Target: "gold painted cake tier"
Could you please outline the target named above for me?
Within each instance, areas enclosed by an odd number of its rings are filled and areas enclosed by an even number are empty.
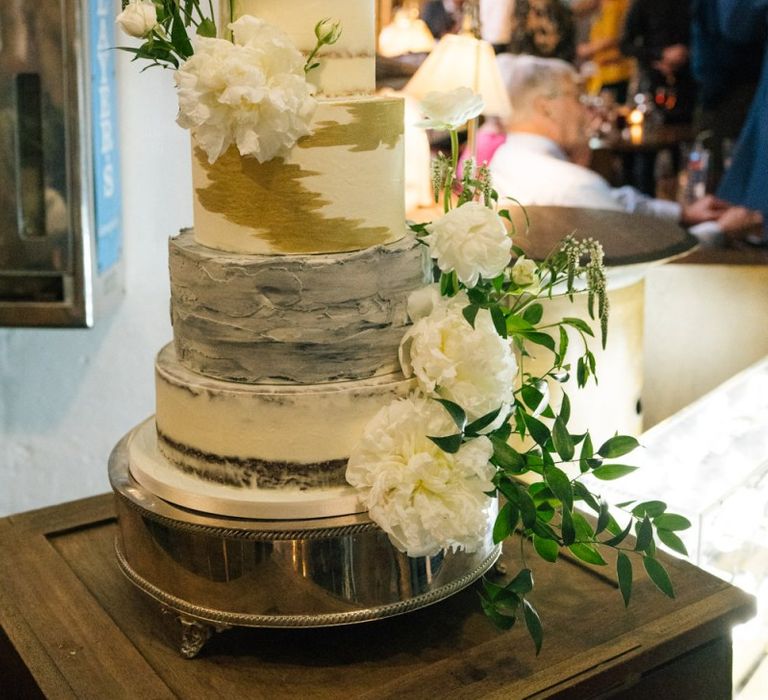
[[[267,254],[331,253],[357,250],[398,240],[404,235],[403,104],[400,98],[368,98],[353,100],[320,102],[312,124],[313,133],[301,139],[287,155],[261,164],[255,158],[241,157],[233,147],[211,165],[201,149],[193,147],[193,167],[195,238],[202,245],[231,252]]]

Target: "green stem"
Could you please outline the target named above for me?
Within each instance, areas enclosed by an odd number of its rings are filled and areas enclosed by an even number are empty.
[[[236,0],[229,0],[229,19],[228,24],[234,22],[235,6]],[[230,30],[228,30],[229,40],[233,42],[233,32]]]
[[[307,58],[305,62],[304,68],[306,74],[310,69],[310,65],[313,60],[318,52],[321,46],[322,45],[318,42],[314,49],[310,53]]]
[[[452,165],[451,170],[452,174],[452,178],[455,178],[459,155],[459,146],[458,133],[455,129],[450,131],[451,147],[451,161]]]
[[[448,213],[452,207],[452,195],[453,185],[456,175],[456,170],[459,154],[458,134],[456,130],[450,130],[449,132],[451,143],[451,167],[450,174],[446,181],[443,194],[444,197],[443,206],[444,213]]]

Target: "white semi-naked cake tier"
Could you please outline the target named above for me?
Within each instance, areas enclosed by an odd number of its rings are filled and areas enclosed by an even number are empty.
[[[302,139],[285,155],[260,164],[254,157],[241,157],[234,146],[211,165],[202,149],[193,145],[194,237],[200,244],[213,248],[237,253],[280,254],[328,253],[357,250],[398,240],[404,235],[403,103],[400,98],[365,97],[348,100],[320,101],[312,122],[312,133]]]
[[[169,241],[169,262],[171,282],[171,313],[176,351],[179,362],[197,373],[220,379],[250,383],[290,382],[308,384],[364,378],[399,371],[398,348],[407,327],[407,295],[429,282],[430,269],[424,247],[410,234],[394,243],[347,253],[286,256],[245,255],[215,250],[198,244],[188,230]]]
[[[316,57],[320,65],[308,73],[308,80],[316,86],[318,96],[336,97],[373,93],[375,88],[375,26],[374,3],[369,0],[232,0],[232,19],[236,19],[245,14],[253,15],[281,28],[301,52],[307,55],[313,50],[316,44],[314,29],[317,22],[327,18],[340,21],[342,29],[341,35],[335,44],[322,47]],[[228,25],[230,1],[222,0],[223,15],[222,28]]]
[[[312,385],[266,384],[246,384],[222,381],[194,373],[179,363],[171,344],[159,352],[156,362],[156,421],[160,452],[181,469],[200,478],[256,491],[287,488],[301,489],[326,488],[345,485],[346,461],[368,422],[386,404],[396,397],[404,396],[415,389],[415,379],[405,379],[400,372],[361,380]]]
[[[301,520],[353,514],[365,511],[365,507],[359,502],[356,490],[347,485],[335,486],[308,490],[292,487],[259,491],[257,499],[251,490],[223,483],[214,483],[200,479],[193,473],[186,473],[173,464],[160,452],[154,418],[150,418],[135,428],[128,437],[129,468],[132,476],[139,484],[153,494],[164,500],[186,508],[201,512],[234,517],[270,520]]]

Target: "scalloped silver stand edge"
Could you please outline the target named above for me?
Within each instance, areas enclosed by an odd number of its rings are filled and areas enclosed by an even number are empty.
[[[161,499],[138,484],[128,470],[127,435],[114,449],[109,462],[110,481],[116,496],[119,530],[115,546],[119,567],[130,582],[180,620],[182,631],[180,654],[192,659],[214,632],[234,627],[324,627],[364,622],[403,614],[440,601],[470,585],[492,567],[502,551],[489,538],[477,552],[442,552],[436,556],[411,558],[396,550],[383,532],[365,514],[297,521],[268,521],[225,517],[186,510]]]

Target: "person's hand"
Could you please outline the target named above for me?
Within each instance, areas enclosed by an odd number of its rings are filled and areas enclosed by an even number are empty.
[[[763,217],[761,212],[752,210],[741,206],[731,206],[724,211],[717,219],[717,223],[728,238],[737,240],[742,238],[763,224]]]
[[[729,203],[712,195],[707,195],[682,208],[681,222],[685,227],[690,226],[708,221],[718,220],[731,206]]]

